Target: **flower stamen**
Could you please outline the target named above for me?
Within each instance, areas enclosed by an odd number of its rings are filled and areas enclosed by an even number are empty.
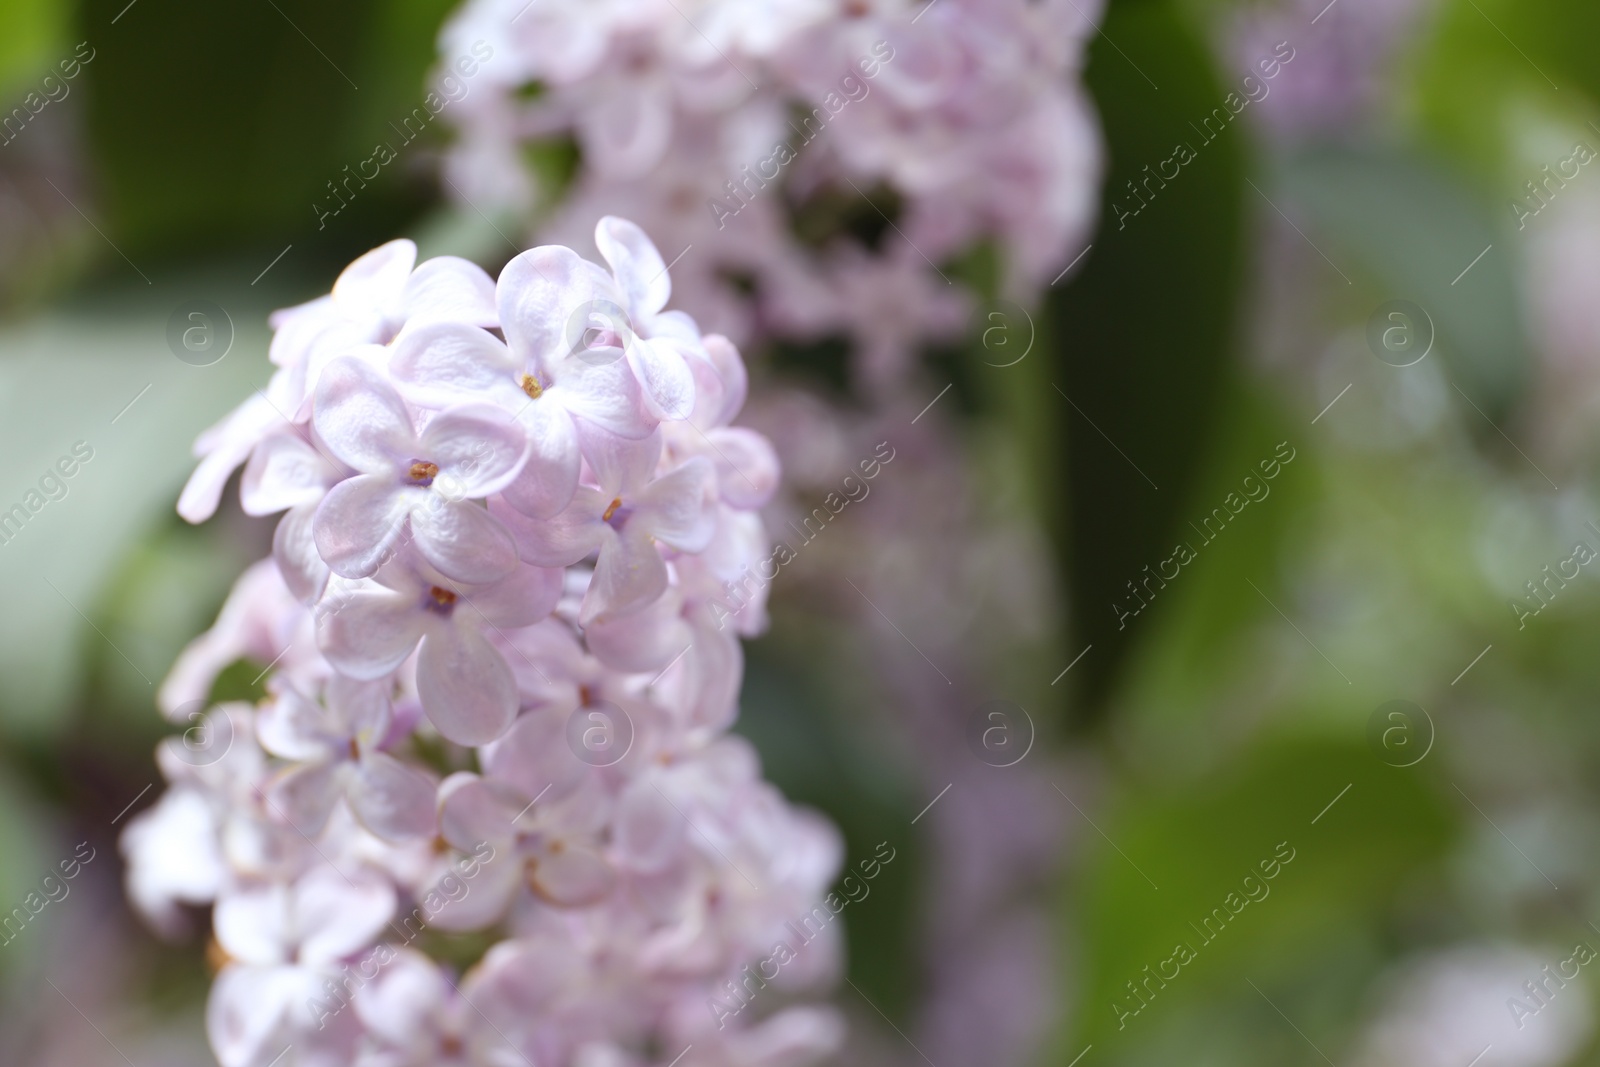
[[[421,487],[429,487],[439,472],[439,466],[431,462],[418,460],[413,462],[409,468],[408,479],[411,484]]]
[[[530,399],[538,399],[543,394],[543,388],[536,378],[530,374],[524,373],[519,380],[520,387]]]
[[[429,591],[429,600],[424,602],[424,608],[442,614],[447,615],[452,611],[458,599],[458,594],[438,586],[432,586]]]

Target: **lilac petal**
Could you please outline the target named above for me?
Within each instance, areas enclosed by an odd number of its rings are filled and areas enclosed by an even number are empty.
[[[313,519],[313,534],[318,553],[333,572],[347,578],[369,577],[391,557],[405,535],[408,515],[421,499],[419,490],[402,485],[389,474],[365,474],[348,479],[333,487],[318,507]]]
[[[453,320],[483,327],[498,326],[494,284],[489,275],[474,263],[456,256],[440,256],[425,261],[416,268],[404,285],[403,305],[409,322]]]
[[[435,832],[435,785],[427,776],[385,753],[368,754],[361,762],[355,778],[349,785],[348,798],[355,815],[366,828],[381,838],[392,841],[431,837]]]
[[[636,871],[651,872],[662,870],[677,856],[683,845],[686,824],[682,815],[675,811],[667,799],[655,786],[653,778],[645,777],[634,781],[619,799],[615,815],[614,842],[620,861]]]
[[[583,454],[593,468],[599,491],[610,498],[616,496],[630,497],[654,477],[662,449],[662,436],[658,431],[641,440],[630,440],[586,426],[579,432]]]
[[[775,449],[762,434],[744,427],[722,427],[706,431],[706,439],[714,449],[712,460],[715,464],[718,489],[723,500],[736,509],[748,511],[758,510],[769,502],[776,491],[781,475],[780,465]]]
[[[416,259],[417,246],[409,239],[396,239],[365,254],[346,267],[332,287],[332,298],[342,314],[352,318],[363,318],[375,313],[384,314],[400,311],[400,300]]]
[[[481,615],[483,620],[494,627],[502,629],[518,629],[532,625],[547,617],[554,609],[562,593],[564,573],[560,568],[544,568],[519,563],[513,571],[502,579],[473,594],[465,610]]]
[[[611,498],[589,487],[579,487],[567,509],[547,520],[527,519],[508,508],[496,509],[503,517],[515,536],[519,555],[525,562],[542,567],[564,567],[581,561],[599,546],[604,525],[600,518],[609,505]]]
[[[828,1059],[845,1043],[846,1026],[839,1012],[828,1007],[796,1006],[784,1009],[745,1029],[730,1035],[728,1055],[734,1062],[772,1067],[796,1067]]]
[[[342,789],[343,765],[331,762],[314,762],[289,766],[267,786],[267,810],[309,839],[315,839],[322,833]]]
[[[704,457],[693,457],[675,470],[651,483],[636,498],[636,522],[645,522],[657,539],[680,551],[700,552],[708,546],[716,529],[716,514],[714,509],[717,480],[713,466]]]
[[[642,178],[661,160],[672,133],[674,111],[670,94],[635,86],[632,91],[613,91],[596,97],[585,112],[577,130],[584,158],[599,172],[610,177],[632,179]]]
[[[240,489],[241,506],[246,514],[254,516],[268,515],[287,509],[320,501],[328,487],[341,479],[342,472],[301,438],[293,434],[278,434],[267,437],[253,451],[246,465]]]
[[[223,420],[203,433],[196,445],[198,451],[204,448],[205,454],[183,489],[176,509],[182,518],[191,523],[203,522],[215,513],[222,493],[233,471],[244,462],[266,431],[276,423],[283,422],[283,417],[262,394],[255,394]]]
[[[220,946],[233,958],[247,964],[268,965],[284,962],[289,956],[292,933],[289,888],[281,885],[252,887],[227,893],[220,897],[213,911],[213,932]]]
[[[299,963],[313,966],[350,956],[371,944],[384,929],[396,907],[396,891],[387,879],[362,871],[347,875],[331,867],[316,867],[300,879],[294,889],[294,928],[300,939]]]
[[[301,304],[272,311],[268,317],[268,324],[273,333],[267,358],[275,365],[281,367],[294,366],[302,362],[315,339],[332,322],[339,318],[331,295],[324,295]]]
[[[356,740],[364,752],[379,745],[388,733],[392,720],[392,710],[389,695],[393,687],[384,681],[363,681],[336,674],[328,679],[324,688],[324,702],[327,707],[330,721],[335,724],[341,740]]]
[[[571,995],[569,991],[592,975],[592,957],[571,938],[549,925],[533,936],[500,942],[486,954],[480,966],[469,974],[464,990],[487,1019],[503,1019],[496,1026],[512,1026],[531,1015],[548,1013]]]
[[[303,970],[293,966],[246,966],[234,964],[226,967],[219,973],[209,995],[206,1011],[206,1031],[212,1049],[221,1067],[262,1067],[289,1042],[283,1036],[286,1018],[307,989]]]
[[[345,586],[333,590],[319,603],[317,611],[317,639],[322,652],[339,672],[356,679],[374,680],[386,677],[408,657],[424,633],[425,619],[413,596],[392,591],[372,582],[353,587]]]
[[[431,894],[444,901],[444,906],[427,918],[429,925],[442,931],[464,931],[481,929],[500,920],[510,908],[522,887],[522,858],[508,849],[498,851],[494,858],[481,864],[468,884],[469,890],[461,896],[461,886],[466,876],[453,872],[442,874],[436,884],[423,894],[424,900]],[[507,1067],[516,1067],[522,1060],[508,1062]]]
[[[577,487],[581,469],[581,457],[576,429],[570,416],[553,400],[541,397],[520,420],[527,432],[530,449],[528,461],[516,478],[501,491],[505,500],[523,514],[536,518],[546,518],[559,512],[571,502]]]
[[[435,478],[434,488],[451,499],[482,499],[500,490],[514,478],[527,458],[529,446],[524,429],[511,415],[492,405],[473,403],[451,408],[440,413],[430,422],[419,441],[420,455],[438,465],[441,473]]]
[[[663,310],[670,297],[671,287],[666,265],[659,252],[641,228],[632,222],[615,216],[605,216],[598,222],[595,232],[596,246],[611,267],[619,287],[627,297],[629,311],[637,317],[648,318]]]
[[[312,604],[320,597],[328,582],[330,571],[316,549],[313,530],[316,507],[308,505],[291,509],[280,520],[274,534],[273,545],[273,556],[284,582],[296,599],[306,604]]]
[[[674,310],[655,315],[650,321],[648,334],[652,339],[669,341],[683,354],[705,361],[710,361],[699,327],[694,318],[684,311]]]
[[[306,697],[293,688],[285,687],[275,700],[262,706],[256,716],[256,736],[262,747],[270,754],[296,761],[327,760],[342,754],[343,738],[339,736],[333,717],[321,704]]]
[[[641,388],[622,352],[613,348],[616,359],[602,360],[592,353],[565,357],[553,366],[555,379],[545,393],[575,415],[621,437],[637,440],[647,436],[654,428],[657,421],[646,409]]]
[[[317,433],[334,456],[356,470],[367,473],[388,472],[416,458],[416,437],[408,410],[398,393],[377,369],[361,359],[343,355],[322,370],[315,392],[314,423]]]
[[[595,903],[610,892],[616,879],[611,867],[596,854],[588,850],[570,846],[560,850],[542,853],[533,864],[529,876],[529,884],[539,896],[552,904],[575,907]]]
[[[512,351],[519,359],[532,361],[537,368],[568,351],[567,331],[573,318],[598,301],[609,297],[614,290],[610,277],[596,265],[583,259],[568,247],[542,246],[521,253],[503,268],[497,284],[496,297],[501,326]]]
[[[593,655],[606,665],[627,672],[658,671],[666,667],[692,644],[690,629],[681,616],[683,601],[682,594],[674,590],[638,612],[618,617],[594,620],[585,630],[585,641]]]
[[[434,626],[423,641],[417,664],[417,688],[424,709],[433,725],[448,739],[462,745],[488,744],[503,734],[517,713],[518,697],[513,675],[501,656],[472,625],[453,620],[450,624]]]
[[[627,361],[640,385],[647,408],[656,418],[675,420],[687,418],[693,410],[695,397],[694,378],[683,353],[673,341],[661,338],[636,337],[627,345]]]
[[[574,758],[565,741],[566,714],[552,709],[542,709],[520,715],[505,736],[484,752],[483,764],[488,773],[518,790],[529,798],[538,797],[543,805],[548,806],[562,800],[576,790],[589,772],[588,766]]]
[[[519,364],[506,345],[484,330],[454,322],[437,322],[407,329],[394,343],[388,369],[395,379],[417,387],[425,396],[459,398],[459,393],[480,396],[503,384],[514,383]]]
[[[694,362],[699,380],[702,366],[711,371],[717,379],[716,405],[697,404],[694,418],[695,424],[703,429],[728,425],[744,406],[748,390],[748,377],[745,365],[737,349],[729,339],[719,333],[703,337],[703,345],[708,357],[708,363]],[[708,386],[702,382],[699,393],[703,397],[708,390]],[[715,410],[702,410],[709,407]]]
[[[352,1001],[355,1011],[366,1028],[385,1043],[407,1049],[426,1048],[436,1026],[435,1013],[452,992],[437,964],[416,949],[402,948],[382,970],[375,980],[357,989]]]
[[[454,503],[434,495],[425,505],[412,513],[412,527],[418,552],[445,577],[468,584],[480,584],[495,581],[510,572],[517,565],[518,555],[516,543],[503,524],[482,507],[468,502]]]
[[[692,650],[683,661],[689,693],[688,719],[692,724],[720,732],[730,728],[738,712],[738,700],[744,665],[742,647],[737,637],[730,631],[717,629],[713,626],[702,626],[696,629]]]
[[[453,848],[470,853],[482,843],[489,843],[498,853],[509,849],[516,833],[514,820],[527,805],[527,799],[512,785],[467,772],[457,772],[445,779],[437,789],[438,824],[441,835]]]
[[[602,541],[595,572],[580,611],[580,623],[586,626],[597,619],[623,614],[643,608],[661,596],[668,586],[667,569],[648,532],[636,522],[619,535],[608,530]]]

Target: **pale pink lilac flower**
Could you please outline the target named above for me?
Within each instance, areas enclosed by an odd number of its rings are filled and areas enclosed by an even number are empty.
[[[257,715],[256,732],[263,747],[269,754],[291,761],[268,786],[273,805],[299,831],[312,837],[324,829],[337,801],[343,797],[362,824],[378,836],[393,840],[430,836],[434,830],[435,781],[382,750],[392,723],[388,697],[381,683],[356,681],[337,675],[330,679],[320,702],[287,687]]]
[[[711,504],[718,486],[714,467],[702,457],[691,458],[666,474],[656,474],[662,444],[658,435],[637,443],[596,433],[589,452],[595,483],[579,487],[567,509],[544,522],[525,522],[507,513],[524,559],[541,566],[566,566],[596,555],[595,571],[579,619],[584,625],[604,616],[629,614],[651,603],[666,591],[669,579],[667,568],[656,543],[691,554],[706,549],[715,530]]]
[[[736,716],[742,661],[737,635],[757,632],[763,615],[748,611],[724,629],[713,608],[721,576],[755,565],[767,542],[757,510],[778,488],[777,459],[763,437],[733,424],[748,386],[738,350],[666,307],[671,291],[659,252],[632,223],[606,218],[597,236],[611,270],[550,245],[518,255],[494,282],[455,260],[415,265],[410,242],[394,242],[356,261],[328,297],[275,316],[275,381],[202,438],[203,464],[184,493],[183,514],[203,519],[240,462],[242,507],[251,515],[281,514],[272,554],[239,579],[213,629],[186,649],[160,693],[163,711],[190,729],[158,750],[169,793],[130,823],[124,838],[130,897],[158,930],[180,933],[187,908],[210,906],[221,970],[211,991],[206,1028],[222,1067],[267,1067],[291,1047],[296,1062],[332,1067],[428,1064],[664,1067],[682,1044],[698,1040],[719,1063],[797,1067],[838,1046],[841,1024],[827,1008],[795,1008],[721,1029],[706,1001],[820,899],[841,862],[838,835],[818,817],[794,810],[764,781],[750,746],[725,734]],[[417,935],[429,928],[504,937],[464,976],[426,957]],[[262,665],[266,700],[205,709],[218,675],[240,659]],[[781,983],[791,994],[818,988],[838,972],[837,933],[817,940]],[[616,746],[594,754],[595,730]]]
[[[229,477],[267,437],[309,420],[314,385],[328,360],[364,345],[388,345],[407,323],[451,319],[481,326],[498,325],[491,280],[478,266],[456,257],[436,257],[413,269],[417,252],[414,242],[401,239],[371,251],[347,267],[335,283],[333,294],[274,314],[270,322],[276,332],[268,357],[279,367],[268,386],[200,437],[194,451],[202,459],[180,498],[179,513],[190,522],[204,521],[213,514]]]
[[[520,472],[528,454],[527,440],[516,423],[497,408],[482,404],[456,405],[435,415],[419,433],[402,398],[377,370],[360,360],[347,357],[330,364],[317,386],[315,427],[331,452],[359,474],[335,485],[319,505],[312,529],[318,551],[333,572],[350,579],[371,576],[407,533],[422,557],[445,574],[464,582],[487,583],[511,571],[517,558],[510,536],[484,509],[474,504],[506,487]]]
[[[483,744],[505,733],[517,711],[518,699],[511,672],[488,638],[494,631],[529,626],[550,613],[559,591],[557,575],[549,569],[513,563],[513,572],[490,584],[455,583],[409,552],[381,568],[371,579],[337,583],[318,606],[317,634],[321,650],[335,669],[350,678],[371,682],[389,677],[416,651],[416,685],[423,707],[437,730],[460,744]]]
[[[903,445],[908,427],[948,379],[929,380],[922,355],[930,343],[959,341],[982,296],[1002,295],[1032,310],[1057,275],[1083,253],[1096,220],[1104,151],[1080,72],[1103,5],[1089,0],[701,0],[593,5],[586,19],[574,0],[540,5],[519,16],[522,0],[467,0],[445,28],[445,43],[487,33],[508,57],[489,90],[450,115],[462,138],[450,165],[460,174],[467,159],[502,169],[476,176],[477,189],[527,190],[532,180],[520,148],[565,137],[579,144],[579,168],[557,202],[498,201],[523,212],[530,234],[578,245],[601,217],[622,211],[650,232],[673,263],[674,299],[700,324],[748,348],[845,337],[858,418],[825,411],[769,450],[724,432],[714,403],[662,426],[664,466],[698,456],[716,471],[715,532],[703,552],[667,561],[670,590],[647,608],[613,618],[585,609],[589,651],[607,667],[639,672],[684,725],[714,731],[729,712],[728,683],[742,669],[737,639],[765,626],[773,539],[750,509],[764,506],[779,538],[794,542],[780,518],[806,515],[878,441]],[[824,622],[853,636],[871,632],[893,726],[920,755],[930,796],[972,763],[958,725],[985,694],[975,681],[993,648],[1030,624],[1007,616],[974,643],[962,628],[991,617],[997,589],[1049,587],[1037,555],[1019,552],[983,569],[975,543],[1038,544],[1026,514],[1005,515],[1006,537],[988,530],[971,497],[969,463],[953,452],[923,446],[873,484],[875,496],[784,565],[784,578],[831,608]],[[954,889],[960,878],[937,876],[927,964],[932,992],[913,1038],[950,1049],[960,1063],[1026,1063],[1051,1020],[1053,954],[1029,943],[1048,910],[1027,866],[1053,853],[1056,822],[1037,814],[1015,838],[982,839],[965,825],[942,834],[936,863],[957,871],[977,845],[1004,854],[994,895]],[[901,208],[872,245],[840,227],[800,239],[813,207],[853,205],[877,226],[869,199]],[[970,290],[952,264],[991,246],[999,265],[998,295]],[[841,577],[857,581],[957,682],[939,678]],[[917,422],[916,436],[955,440],[952,397]],[[1021,772],[994,788],[1024,811],[1039,782]],[[1006,1011],[977,1007],[977,974],[1003,981]],[[800,492],[769,493],[781,469],[817,467]],[[956,927],[980,932],[965,941],[936,935]],[[918,828],[956,817],[936,809]]]

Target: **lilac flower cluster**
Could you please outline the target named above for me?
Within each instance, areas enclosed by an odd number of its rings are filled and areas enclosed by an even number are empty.
[[[705,322],[743,344],[758,337],[848,335],[861,344],[867,385],[892,389],[918,344],[962,328],[972,297],[938,268],[987,240],[1001,250],[1008,296],[1028,303],[1082,247],[1096,216],[1101,150],[1093,113],[1076,77],[1099,4],[1091,0],[779,0],[757,4],[714,0],[539,0],[468,0],[443,31],[441,55],[452,55],[468,41],[487,39],[501,58],[485,75],[491,86],[451,113],[461,135],[446,172],[453,188],[476,206],[505,205],[536,216],[540,234],[570,243],[581,240],[598,215],[622,209],[649,229],[671,255],[684,249],[682,299]],[[558,188],[529,165],[525,147],[571,138],[581,162],[569,188]],[[893,198],[899,205],[893,233],[872,249],[831,225],[847,207],[878,220],[876,203]]]
[[[782,565],[802,607],[786,621],[804,627],[807,609],[820,610],[842,663],[870,656],[859,675],[931,796],[955,781],[950,797],[917,825],[929,844],[917,963],[922,994],[906,1036],[946,1067],[1031,1063],[1056,1019],[1059,992],[1050,879],[1064,833],[1050,772],[1036,761],[1001,776],[974,760],[962,738],[971,710],[1014,680],[1012,649],[1038,638],[1051,614],[1045,542],[1026,506],[991,508],[990,479],[949,429],[954,405],[929,376],[923,350],[959,339],[982,297],[1029,306],[1081,255],[1097,217],[1103,151],[1093,107],[1079,77],[1101,0],[474,0],[465,0],[438,42],[441,61],[482,37],[497,56],[482,91],[450,112],[459,137],[446,161],[447,188],[478,213],[507,208],[537,239],[579,245],[602,215],[621,211],[645,225],[673,261],[678,305],[750,352],[844,338],[851,405],[831,405],[768,380],[747,417],[774,437],[788,475],[767,513],[775,529],[803,521],[859,457],[886,441],[903,457],[875,488],[884,495],[798,554],[783,549],[725,587],[730,606]],[[845,1006],[859,1009],[846,1058],[890,1061],[900,1040],[852,996]]]
[[[199,439],[200,463],[178,505],[190,522],[209,518],[237,467],[247,514],[280,514],[271,555],[241,576],[214,627],[187,649],[160,691],[165,713],[198,724],[157,753],[170,790],[125,832],[130,897],[160,930],[181,930],[187,906],[212,905],[217,975],[207,1014],[211,1043],[223,1067],[266,1067],[292,1046],[298,1064],[636,1067],[669,1061],[693,1044],[695,1064],[791,1066],[829,1052],[842,1035],[831,1010],[797,1004],[737,1027],[719,1027],[706,1001],[823,896],[842,859],[838,833],[766,784],[751,746],[730,734],[743,667],[739,638],[764,626],[764,597],[719,620],[712,608],[725,583],[771,551],[758,511],[778,486],[778,463],[765,437],[730,424],[745,402],[745,370],[735,345],[667,307],[671,283],[658,250],[635,224],[607,216],[594,234],[609,271],[557,245],[522,252],[494,280],[469,262],[445,256],[418,264],[410,241],[393,241],[351,263],[325,297],[274,314],[271,383]],[[264,700],[203,710],[219,672],[240,658],[270,665]],[[834,977],[837,936],[814,945],[776,984],[800,993]]]

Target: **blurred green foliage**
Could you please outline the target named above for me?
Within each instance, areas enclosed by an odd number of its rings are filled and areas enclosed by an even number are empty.
[[[1325,146],[1290,157],[1282,168],[1280,186],[1307,212],[1320,235],[1327,234],[1330,247],[1356,257],[1345,264],[1353,271],[1359,266],[1377,281],[1376,292],[1396,295],[1421,305],[1431,320],[1437,352],[1462,390],[1490,416],[1503,419],[1511,412],[1527,383],[1526,344],[1514,259],[1509,255],[1482,255],[1497,243],[1504,249],[1511,234],[1485,200],[1437,166],[1393,150]]]
[[[1158,780],[1127,784],[1128,794],[1104,825],[1115,850],[1100,842],[1078,895],[1077,928],[1081,933],[1084,1014],[1073,1040],[1104,1044],[1114,1061],[1125,1061],[1126,1049],[1159,1034],[1163,1017],[1252,998],[1247,980],[1272,983],[1295,975],[1300,961],[1322,960],[1387,905],[1395,890],[1435,869],[1449,842],[1452,821],[1417,770],[1383,766],[1364,746],[1279,739],[1259,744],[1218,773],[1171,784]],[[1176,967],[1180,942],[1190,948],[1194,958]],[[1146,966],[1168,982],[1147,982]],[[1358,1002],[1344,1005],[1350,1014],[1363,1006]],[[1219,907],[1224,917],[1205,921]]]
[[[0,0],[0,25],[4,25],[6,32],[0,34],[0,91],[8,97],[20,86],[41,75],[57,61],[57,53],[64,50],[72,8],[55,0]]]
[[[1082,699],[1080,718],[1101,712],[1140,628],[1122,627],[1112,603],[1131,599],[1126,583],[1140,578],[1142,568],[1166,557],[1190,497],[1232,361],[1243,276],[1246,130],[1229,127],[1208,144],[1190,126],[1221,104],[1226,92],[1200,34],[1175,4],[1150,0],[1112,5],[1090,51],[1086,79],[1099,111],[1110,157],[1099,227],[1079,273],[1050,294],[1047,315],[1058,402],[1059,444],[1056,526],[1063,549],[1062,577],[1078,647],[1093,644],[1096,650],[1075,673]],[[1133,217],[1118,217],[1116,201],[1128,212],[1140,203],[1131,189],[1185,141],[1199,153]]]
[[[1538,409],[1512,196],[1600,115],[1600,6],[1578,0],[1443,0],[1414,50],[1395,61],[1403,91],[1383,136],[1310,144],[1260,163],[1243,121],[1209,144],[1134,218],[1114,207],[1225,97],[1232,73],[1206,42],[1202,20],[1236,4],[1112,0],[1086,69],[1110,155],[1094,249],[1049,296],[1036,357],[1003,379],[972,373],[974,353],[935,352],[930,365],[956,382],[968,447],[1007,492],[1030,484],[1052,526],[1072,638],[1051,651],[1058,667],[1095,646],[1060,689],[1013,678],[1038,667],[1019,653],[1005,683],[1087,727],[1077,740],[1108,768],[1103,804],[1067,783],[1105,837],[1080,823],[1086,850],[1061,898],[1071,992],[1049,1061],[1063,1065],[1089,1043],[1111,1064],[1320,1062],[1278,1010],[1343,1063],[1380,977],[1398,960],[1457,939],[1567,936],[1574,914],[1450,785],[1461,768],[1496,783],[1495,803],[1561,828],[1593,819],[1600,739],[1592,709],[1600,612],[1580,589],[1521,632],[1484,567],[1487,511],[1525,511],[1536,547],[1507,564],[1533,577],[1575,528],[1499,434]],[[48,864],[60,812],[102,828],[154,773],[148,754],[165,731],[150,697],[179,647],[213,615],[231,579],[264,547],[227,517],[193,531],[171,516],[194,434],[266,378],[266,311],[325,289],[341,262],[398,232],[418,232],[426,254],[504,255],[504,239],[468,218],[431,219],[433,130],[320,231],[312,204],[421,100],[446,0],[266,0],[249,4],[0,2],[0,86],[23,86],[85,38],[98,50],[83,80],[93,218],[157,283],[147,291],[100,236],[86,235],[107,271],[45,317],[8,329],[0,362],[0,414],[14,471],[36,472],[80,436],[96,446],[96,461],[4,552],[12,582],[1,628],[0,902],[18,900]],[[907,827],[921,805],[909,750],[874,725],[863,665],[818,672],[819,635],[784,629],[751,647],[740,731],[758,745],[773,783],[837,821],[850,864],[887,839],[900,855],[845,916],[851,981],[901,1024],[914,1017],[929,848]],[[1336,262],[1300,327],[1330,378],[1247,371],[1251,243],[1281,210]],[[1111,605],[1282,440],[1299,450],[1260,506],[1253,505],[1123,629]],[[1110,1006],[1283,840],[1297,858],[1123,1030]],[[1359,336],[1373,307],[1397,296],[1425,305],[1439,329],[1438,357],[1402,374],[1374,362]],[[233,353],[213,368],[186,367],[164,350],[166,313],[193,295],[223,304],[240,332]],[[1437,711],[1438,751],[1418,768],[1386,767],[1363,740],[1372,708],[1400,696]],[[1600,900],[1600,852],[1550,830],[1572,899]],[[149,962],[152,989],[198,995],[203,971],[192,950]],[[545,174],[571,174],[572,146],[540,152]],[[239,664],[218,691],[247,694],[260,667]],[[829,349],[823,377],[844,388],[844,353]],[[1348,380],[1352,391],[1323,422],[1310,419]],[[295,247],[258,289],[250,280],[289,243]],[[1450,679],[1491,642],[1494,651],[1456,688]],[[1491,242],[1496,248],[1456,285],[1455,275]],[[983,277],[983,253],[959,268]]]
[[[377,140],[400,141],[392,127],[424,102],[426,72],[435,64],[435,36],[450,0],[363,0],[331,5],[308,0],[270,0],[240,5],[141,2],[117,17],[127,0],[85,0],[78,22],[99,53],[88,67],[89,133],[103,200],[119,242],[133,259],[247,245],[276,250],[294,241],[314,260],[331,266],[386,239],[417,216],[434,194],[424,168],[426,145],[442,143],[443,131],[431,127],[369,184],[358,189],[349,210],[319,227],[315,204],[335,204],[330,188],[347,178],[344,170],[371,156]]]

